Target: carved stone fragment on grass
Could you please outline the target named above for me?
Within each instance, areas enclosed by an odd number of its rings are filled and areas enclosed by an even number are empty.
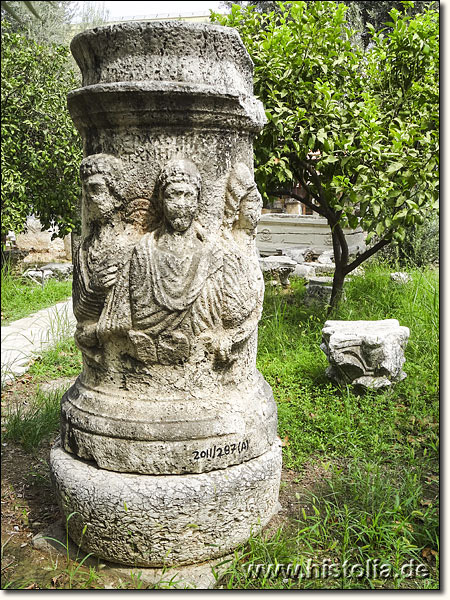
[[[119,24],[81,33],[70,45],[83,74],[83,87],[69,94],[69,110],[84,139],[85,157],[81,163],[82,199],[82,237],[74,253],[74,311],[78,323],[75,339],[83,354],[83,372],[62,399],[61,445],[52,450],[52,473],[64,515],[78,513],[69,523],[69,533],[84,550],[108,559],[141,566],[194,563],[224,555],[266,524],[277,509],[281,462],[275,402],[270,388],[256,368],[257,329],[262,310],[264,284],[254,243],[262,202],[253,177],[252,140],[265,123],[264,110],[252,94],[252,64],[236,31],[214,25],[156,22]]]
[[[323,276],[321,277],[313,277],[309,279],[304,298],[305,304],[309,306],[317,304],[320,305],[325,305],[329,304],[331,298],[333,278],[328,276]]]
[[[388,387],[405,378],[406,374],[402,369],[405,360],[404,352],[409,336],[409,328],[400,325],[396,318],[378,321],[327,321],[322,331],[322,341],[321,348],[328,358],[330,365],[327,370],[328,377],[339,384],[350,384],[364,388],[373,389]]]
[[[290,283],[289,277],[294,271],[297,265],[297,262],[287,256],[270,256],[265,258],[261,258],[259,262],[262,272],[269,272],[274,279],[279,281],[283,287],[288,287]]]
[[[390,274],[390,279],[396,283],[405,284],[406,284],[412,281],[412,278],[408,273],[404,272],[394,272]]]

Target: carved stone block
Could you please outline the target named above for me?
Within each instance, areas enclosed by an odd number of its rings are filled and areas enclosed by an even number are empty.
[[[259,262],[262,272],[269,272],[274,278],[278,279],[283,287],[290,286],[289,277],[294,271],[297,265],[296,261],[287,256],[271,256],[259,259]]]
[[[218,26],[175,22],[132,22],[81,32],[70,44],[83,75],[83,87],[70,93],[67,105],[84,141],[85,156],[80,167],[82,186],[82,236],[74,254],[74,312],[78,322],[75,339],[83,354],[83,372],[61,400],[61,446],[52,452],[52,473],[65,516],[77,509],[80,516],[69,521],[69,533],[86,550],[107,557],[113,538],[117,562],[158,566],[201,561],[228,551],[268,520],[276,508],[280,470],[280,451],[276,434],[276,407],[271,390],[256,368],[257,328],[265,289],[254,242],[262,203],[253,178],[252,140],[265,123],[263,107],[252,94],[252,63],[235,30]],[[129,541],[123,504],[140,489],[141,500],[133,501],[133,530],[139,538],[139,551]],[[195,532],[164,499],[179,494],[176,507],[185,502],[199,526]],[[225,482],[242,467],[248,492]],[[260,479],[260,465],[270,464],[270,485],[265,489]],[[160,522],[170,534],[165,543],[157,541]],[[207,510],[194,509],[204,490],[207,495]],[[250,509],[253,487],[261,508]],[[232,536],[229,523],[245,520]],[[87,499],[90,494],[100,501],[99,507]],[[217,535],[220,550],[210,544]],[[182,550],[167,554],[172,544]],[[118,525],[112,534],[108,520]],[[192,535],[194,544],[183,543]],[[86,524],[86,536],[79,537]]]
[[[350,384],[364,388],[375,389],[389,386],[407,377],[402,368],[405,361],[404,352],[409,336],[409,328],[400,325],[396,319],[390,319],[379,321],[327,321],[322,331],[322,341],[321,348],[328,358],[330,365],[327,370],[328,377],[337,383]]]

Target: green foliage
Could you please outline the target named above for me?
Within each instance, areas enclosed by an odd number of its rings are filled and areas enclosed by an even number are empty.
[[[380,254],[380,258],[384,259],[394,268],[436,266],[439,264],[439,254],[440,250],[439,241],[439,217],[437,213],[432,213],[430,218],[425,220],[421,225],[417,225],[409,229],[403,243],[395,246],[389,246],[383,249]]]
[[[1,314],[2,326],[13,320],[17,320],[70,297],[72,285],[72,281],[59,281],[55,279],[48,280],[43,287],[30,281],[25,281],[8,273],[7,268],[3,267],[1,273],[1,286],[2,290],[1,299]]]
[[[358,33],[365,48],[371,41],[369,26],[372,25],[377,32],[385,28],[385,24],[390,21],[390,12],[393,8],[401,12],[405,11],[409,15],[413,15],[431,8],[438,10],[438,2],[434,1],[420,1],[408,2],[388,0],[343,0],[343,3],[348,7],[347,18],[352,27],[358,30]]]
[[[439,12],[430,9],[412,17],[393,8],[390,12],[389,28],[378,32],[370,25],[372,43],[366,53],[352,43],[353,32],[346,25],[346,6],[329,1],[278,3],[278,12],[262,14],[249,7],[244,10],[235,5],[228,16],[212,15],[217,22],[237,29],[254,63],[254,88],[265,109],[268,123],[255,142],[255,175],[260,190],[267,202],[271,196],[292,195],[291,190],[299,181],[308,194],[302,201],[326,218],[332,230],[336,267],[334,288],[340,287],[345,275],[378,250],[378,246],[349,265],[346,242],[342,234],[342,226],[361,227],[368,232],[368,242],[376,235],[383,245],[391,241],[403,242],[408,228],[421,223],[437,206],[439,183]]]
[[[2,142],[2,235],[11,229],[18,232],[23,230],[27,216],[33,213],[37,215],[45,228],[49,228],[55,220],[59,226],[59,235],[63,236],[75,228],[79,217],[74,209],[79,193],[79,182],[78,169],[82,156],[81,142],[67,111],[66,98],[68,91],[76,87],[74,75],[67,65],[68,50],[62,46],[40,45],[20,34],[11,32],[5,25],[2,32],[2,90],[1,94],[2,122],[1,126]]]
[[[391,10],[392,30],[372,34],[373,46],[364,54],[350,43],[351,32],[346,26],[345,5],[319,1],[308,4],[304,2],[278,3],[283,12],[266,15],[234,7],[229,16],[215,18],[223,24],[237,28],[255,65],[254,75],[255,93],[263,101],[268,123],[255,143],[256,177],[261,191],[267,198],[279,189],[292,187],[297,179],[304,182],[316,204],[330,207],[342,225],[353,227],[360,225],[370,234],[387,235],[403,241],[406,227],[420,222],[438,198],[438,129],[439,29],[438,12],[430,11],[411,17]]]

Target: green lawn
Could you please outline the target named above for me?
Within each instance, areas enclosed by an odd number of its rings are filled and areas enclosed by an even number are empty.
[[[438,589],[439,513],[438,479],[439,459],[439,281],[437,270],[409,270],[413,282],[403,285],[390,281],[388,268],[373,262],[367,267],[365,276],[355,277],[346,283],[346,300],[331,318],[350,320],[396,318],[412,332],[405,353],[407,378],[386,392],[355,394],[350,388],[333,386],[325,377],[326,359],[320,348],[321,332],[326,317],[325,310],[305,307],[303,303],[304,283],[294,279],[290,290],[267,287],[263,315],[259,328],[258,367],[272,387],[278,407],[280,436],[283,442],[284,479],[281,492],[289,495],[291,509],[281,517],[282,525],[251,538],[245,546],[236,550],[234,559],[219,585],[226,589],[334,589],[345,588]],[[392,569],[389,579],[376,574],[365,575],[300,578],[271,573],[247,574],[250,564],[296,564],[306,569],[309,563],[321,565],[324,558],[341,565],[345,563],[366,565],[366,561],[377,559]],[[59,353],[46,353],[29,372],[37,380],[75,374],[80,368],[80,354],[72,342],[64,342]],[[58,400],[40,395],[29,411],[28,431],[34,431],[42,418],[41,433],[48,427],[57,430]],[[401,566],[412,560],[425,565],[429,576],[410,578],[401,575]],[[6,424],[6,436],[24,444],[26,439],[19,424],[28,419],[23,415]],[[29,448],[39,443],[40,436],[34,436]]]
[[[325,476],[307,489],[296,492],[298,512],[290,515],[291,522],[274,536],[256,536],[237,556],[228,573],[226,588],[310,588],[408,588],[434,589],[438,587],[436,559],[439,547],[438,471],[439,465],[439,324],[439,284],[437,270],[410,271],[413,281],[403,286],[392,282],[387,268],[374,264],[367,266],[365,277],[355,277],[346,284],[346,300],[331,318],[347,320],[369,320],[395,318],[412,332],[405,353],[407,378],[385,392],[356,394],[349,388],[338,388],[329,383],[324,373],[328,362],[320,349],[321,332],[326,316],[325,311],[305,307],[302,301],[304,284],[293,280],[291,293],[267,286],[263,316],[259,328],[258,367],[271,385],[278,405],[279,434],[284,442],[283,455],[284,467],[299,473],[299,482],[315,464]],[[270,575],[253,578],[246,575],[251,563],[297,563],[306,567],[309,560],[316,564],[325,558],[337,563],[366,564],[367,560],[376,558],[390,566],[400,577],[314,577],[303,579]],[[401,566],[412,559],[425,564],[431,576],[426,578],[401,577]]]
[[[10,275],[4,267],[1,272],[1,321],[2,327],[13,321],[34,313],[41,309],[46,308],[66,299],[71,296],[72,284],[71,280],[61,281],[54,279],[50,279],[46,281],[44,286],[32,282],[25,281],[18,277]]]

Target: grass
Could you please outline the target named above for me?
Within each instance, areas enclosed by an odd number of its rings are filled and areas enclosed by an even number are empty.
[[[280,437],[284,440],[283,455],[284,466],[302,473],[308,461],[332,466],[332,475],[317,483],[318,492],[309,491],[300,497],[296,525],[270,539],[256,536],[238,554],[226,577],[226,587],[253,589],[305,588],[409,588],[438,589],[436,556],[439,548],[439,517],[437,481],[439,454],[439,298],[438,273],[434,270],[411,270],[412,282],[404,285],[393,283],[385,266],[373,262],[368,266],[364,277],[355,277],[346,284],[346,300],[331,318],[346,320],[370,320],[394,318],[410,329],[410,338],[405,353],[407,378],[388,391],[357,394],[348,387],[337,387],[329,384],[324,373],[328,361],[320,349],[321,332],[326,316],[325,309],[308,308],[303,305],[304,284],[294,280],[290,292],[268,287],[259,332],[258,367],[271,385],[278,405]],[[346,560],[364,564],[367,559],[377,558],[390,565],[399,576],[388,578],[315,578],[303,580],[263,575],[254,579],[247,574],[246,567],[252,563],[300,563],[308,558],[316,562],[328,557],[341,564]],[[424,563],[426,556],[431,577],[410,579],[401,576],[400,566],[412,559]]]
[[[438,284],[436,272],[412,272],[413,281],[403,286],[390,281],[388,270],[373,264],[368,269],[365,277],[356,277],[346,285],[347,298],[333,318],[348,320],[396,318],[401,324],[410,328],[410,338],[405,352],[406,362],[404,368],[408,377],[390,390],[376,393],[356,394],[349,388],[338,388],[329,383],[325,375],[327,359],[320,349],[321,330],[326,319],[325,311],[305,307],[302,302],[304,288],[302,282],[293,282],[292,295],[272,288],[267,289],[264,311],[259,330],[258,367],[273,388],[279,411],[279,430],[282,438],[288,435],[289,445],[285,447],[285,467],[300,469],[307,456],[322,454],[329,456],[377,458],[381,454],[410,457],[412,447],[416,449],[437,444],[439,355],[438,302]]]
[[[82,366],[82,362],[81,353],[75,344],[73,338],[64,338],[50,349],[44,352],[34,360],[28,371],[33,377],[36,382],[44,381],[64,377],[75,377],[81,372]]]
[[[394,318],[411,330],[405,353],[407,378],[389,390],[356,394],[350,387],[334,387],[325,376],[327,359],[320,349],[321,331],[326,318],[325,309],[303,305],[304,283],[293,279],[291,289],[267,288],[260,327],[257,365],[273,389],[278,406],[279,434],[283,441],[283,463],[300,483],[291,511],[282,528],[252,536],[246,545],[237,550],[219,586],[228,589],[439,589],[439,498],[437,485],[439,465],[439,284],[437,271],[411,269],[412,282],[398,285],[390,280],[388,268],[374,262],[366,267],[365,276],[356,276],[346,284],[346,300],[331,318],[349,320],[369,320]],[[7,418],[6,435],[30,447],[58,428],[58,401],[54,398],[41,396],[26,410]],[[359,575],[338,573],[330,577],[301,577],[276,571],[255,573],[247,569],[254,564],[277,565],[298,564],[305,574],[312,563],[320,570],[324,558],[341,567],[345,563],[366,565],[366,561],[376,559],[389,567],[389,578],[375,573]],[[45,353],[31,366],[30,373],[36,380],[75,375],[81,369],[80,354],[72,342],[65,341],[57,350]],[[425,565],[429,576],[410,578],[402,575],[402,566],[412,560]],[[312,465],[321,467],[312,485],[300,485]],[[140,581],[125,586],[141,587]]]
[[[58,430],[60,421],[60,411],[61,391],[59,390],[49,393],[43,393],[38,389],[35,395],[31,399],[29,404],[25,404],[21,402],[12,402],[6,410],[3,426],[4,432],[1,438],[21,444],[24,449],[30,452],[38,448],[44,439],[49,439]]]
[[[34,313],[41,309],[51,306],[58,302],[65,300],[71,296],[72,283],[71,280],[60,281],[55,279],[51,279],[47,280],[44,286],[31,282],[24,281],[19,277],[10,274],[7,268],[3,267],[1,271],[1,322],[2,326],[6,325],[10,322],[24,317]]]
[[[380,462],[353,460],[344,469],[334,468],[331,477],[323,482],[318,493],[307,492],[298,496],[298,515],[294,526],[286,530],[279,529],[270,537],[260,535],[252,537],[243,549],[236,551],[234,560],[225,576],[225,587],[231,589],[439,589],[436,574],[438,564],[431,565],[424,560],[424,555],[436,556],[439,547],[437,507],[432,503],[423,505],[423,487],[418,473],[405,470],[400,474],[396,468],[390,470]],[[401,570],[412,561],[414,565],[424,564],[426,570],[419,571],[424,577],[409,577],[409,570]],[[362,565],[363,569],[344,571],[346,561],[349,566]],[[373,571],[373,559],[378,559],[378,572]],[[258,563],[267,567],[258,573],[255,567]],[[333,570],[324,570],[323,564],[335,565]],[[287,571],[289,563],[298,571]],[[385,577],[380,574],[380,565],[384,566]],[[277,572],[276,565],[284,567]],[[372,566],[367,574],[367,564]],[[266,565],[274,565],[270,571]],[[330,572],[336,575],[326,576]]]

